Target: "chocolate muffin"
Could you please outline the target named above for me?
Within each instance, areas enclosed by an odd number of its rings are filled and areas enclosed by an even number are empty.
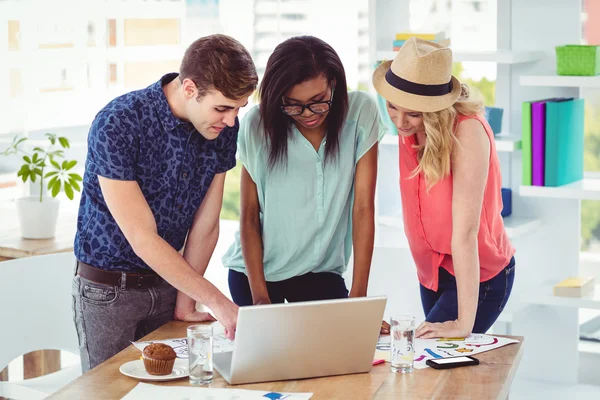
[[[172,371],[176,358],[176,354],[172,347],[161,343],[152,343],[144,348],[142,355],[145,368],[150,375],[169,375]]]

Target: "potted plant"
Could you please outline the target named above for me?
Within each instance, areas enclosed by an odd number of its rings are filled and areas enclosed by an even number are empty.
[[[56,225],[58,217],[59,201],[56,197],[62,189],[71,201],[74,197],[74,192],[81,190],[79,183],[83,180],[80,175],[70,171],[77,164],[77,160],[67,160],[64,155],[64,150],[70,147],[69,139],[50,133],[46,133],[46,137],[49,143],[45,148],[35,146],[32,151],[24,149],[27,139],[16,135],[9,147],[1,154],[5,156],[23,154],[22,158],[24,162],[18,172],[18,176],[25,182],[39,183],[39,195],[28,196],[17,199],[17,209],[22,237],[29,239],[43,239],[55,237]]]

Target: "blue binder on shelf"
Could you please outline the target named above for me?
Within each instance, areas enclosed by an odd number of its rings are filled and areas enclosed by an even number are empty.
[[[507,217],[511,215],[512,213],[512,190],[509,188],[501,188],[501,195],[503,207],[501,212],[501,216],[503,217]]]
[[[545,165],[544,178],[545,186],[559,186],[567,184],[583,179],[584,161],[583,157],[584,149],[584,99],[569,99],[565,101],[547,101],[546,106],[545,137]]]
[[[498,107],[489,107],[485,106],[485,117],[488,123],[493,131],[494,135],[500,134],[502,129],[502,123],[503,109]]]

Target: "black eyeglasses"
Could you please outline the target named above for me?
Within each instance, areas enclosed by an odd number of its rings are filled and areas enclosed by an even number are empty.
[[[324,101],[315,102],[303,105],[282,105],[281,108],[282,112],[289,116],[297,116],[302,114],[307,107],[312,113],[317,114],[323,114],[327,112],[331,109],[333,98],[334,93],[335,85],[332,84],[331,95],[330,100]]]

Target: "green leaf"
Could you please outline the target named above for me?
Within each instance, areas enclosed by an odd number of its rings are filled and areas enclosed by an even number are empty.
[[[39,147],[35,147],[34,150],[34,151],[39,152],[45,153],[46,151],[43,149]]]
[[[70,148],[70,144],[67,138],[63,137],[59,137],[58,139],[60,143],[63,148]]]
[[[55,185],[58,180],[58,176],[56,176],[52,178],[49,182],[47,187],[49,191],[54,185]]]
[[[81,189],[79,185],[76,180],[70,179],[69,182],[70,184],[73,188],[75,190],[80,193]]]
[[[70,184],[66,182],[65,181],[64,186],[65,193],[70,200],[73,200],[74,196],[74,194],[73,189],[72,189]]]
[[[29,175],[29,177],[32,182],[36,182],[36,175],[34,171],[30,171],[28,177]]]
[[[42,170],[39,168],[35,168],[37,169],[34,169],[35,174],[40,175],[38,176],[42,176]]]
[[[19,136],[15,137],[16,143],[15,141],[14,145],[17,146],[21,143],[27,140],[27,138],[22,138],[18,140],[16,140],[18,137]]]
[[[43,177],[47,178],[58,174],[58,172],[56,171],[52,171],[50,172],[49,172]]]
[[[33,163],[37,163],[38,159],[38,153],[34,153],[33,158],[32,156],[32,161]]]
[[[32,162],[29,156],[25,155],[24,157],[23,155],[23,160],[28,163],[32,163]]]
[[[76,181],[82,181],[82,177],[79,175],[74,173],[70,173],[72,174],[69,174],[70,178]]]
[[[62,170],[66,169],[67,163],[67,162],[68,161],[64,160],[61,166],[61,169],[64,169]]]
[[[50,133],[46,133],[46,135],[50,141],[53,146],[56,142],[56,135]]]
[[[56,169],[61,170],[61,166],[55,161],[52,158],[50,161],[51,163]]]
[[[63,150],[56,150],[47,154],[51,157],[57,156],[58,157],[63,157],[64,155],[64,154]]]
[[[55,197],[57,196],[60,191],[61,185],[61,181],[59,180],[58,179],[54,185],[53,184],[52,192],[52,196]]]
[[[26,182],[27,179],[29,174],[29,171],[27,171],[22,174],[22,178],[23,182]]]
[[[76,159],[71,161],[67,162],[66,167],[65,169],[68,170],[72,169],[77,163]]]

